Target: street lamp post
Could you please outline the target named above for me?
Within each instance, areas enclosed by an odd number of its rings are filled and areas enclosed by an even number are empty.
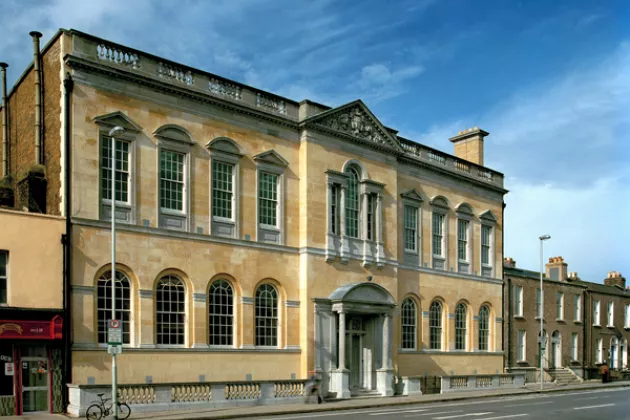
[[[539,338],[540,342],[539,346],[540,360],[540,387],[542,391],[543,389],[544,374],[543,367],[543,348],[544,344],[543,329],[544,305],[543,278],[543,241],[550,239],[550,235],[546,234],[539,237],[540,243],[540,292],[541,297],[540,300],[540,314],[538,314],[540,318],[540,329]]]
[[[115,126],[108,132],[111,140],[111,154],[110,158],[111,166],[111,228],[111,284],[111,319],[115,321],[116,317],[115,285],[116,279],[116,234],[115,230],[116,226],[115,217],[116,203],[116,175],[116,137],[124,134],[125,130],[119,126]],[[116,352],[112,350],[112,407],[114,419],[118,420],[117,399],[117,375]]]

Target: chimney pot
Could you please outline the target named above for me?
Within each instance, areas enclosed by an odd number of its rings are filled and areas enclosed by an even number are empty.
[[[36,31],[32,31],[28,34],[32,37],[40,38],[44,35],[40,32]]]

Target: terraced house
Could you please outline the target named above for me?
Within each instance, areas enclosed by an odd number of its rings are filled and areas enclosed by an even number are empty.
[[[124,349],[119,359],[121,383],[195,382],[305,378],[313,371],[322,376],[324,392],[343,398],[361,390],[391,396],[396,376],[485,373],[502,371],[502,311],[503,175],[484,166],[484,130],[474,128],[453,134],[454,156],[401,137],[395,129],[384,126],[361,100],[333,108],[307,100],[298,102],[73,30],[62,30],[44,47],[43,56],[60,62],[56,80],[45,88],[62,108],[50,108],[69,135],[58,166],[45,171],[50,185],[68,170],[70,187],[68,216],[71,220],[72,381],[77,384],[104,384],[110,381],[110,359],[105,347],[111,282],[117,284],[116,300],[123,326]],[[115,217],[118,222],[116,278],[112,280],[109,249],[112,200],[116,203]],[[111,128],[122,127],[124,132],[111,139]],[[109,187],[112,176],[116,178],[116,195]]]

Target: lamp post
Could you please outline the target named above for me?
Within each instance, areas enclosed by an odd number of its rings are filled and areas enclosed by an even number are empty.
[[[116,137],[124,134],[125,130],[119,126],[115,126],[108,133],[111,140],[111,157],[110,155],[111,169],[111,320],[116,319],[115,285],[116,277],[116,234],[115,230],[116,226],[115,218],[116,184]],[[114,419],[118,420],[117,399],[117,375],[116,352],[112,350],[112,407]]]
[[[540,304],[540,334],[539,332],[540,342],[539,348],[540,356],[540,387],[542,391],[543,389],[544,374],[543,367],[543,347],[544,343],[543,330],[544,304],[543,279],[543,241],[550,239],[550,235],[546,234],[539,237],[540,243],[540,289],[541,293]]]

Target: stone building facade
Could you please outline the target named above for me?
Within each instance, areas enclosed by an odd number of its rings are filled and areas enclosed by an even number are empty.
[[[568,368],[580,376],[587,378],[593,376],[604,362],[615,370],[627,369],[628,364],[627,347],[628,334],[630,330],[630,294],[625,287],[625,278],[616,272],[609,273],[603,284],[579,280],[576,272],[567,272],[567,264],[562,257],[552,257],[546,265],[543,280],[544,293],[542,305],[540,291],[540,272],[517,268],[514,260],[508,257],[504,261],[504,296],[506,320],[504,326],[506,368],[513,371],[531,371],[530,380],[536,377],[535,373],[540,365],[540,311],[543,310],[543,368],[550,370]]]
[[[385,127],[361,100],[333,108],[307,100],[298,102],[73,30],[61,30],[49,43],[48,52],[58,60],[63,81],[51,87],[62,105],[50,119],[58,118],[70,141],[62,150],[59,169],[47,168],[45,176],[63,181],[59,212],[71,219],[72,382],[79,384],[110,382],[110,359],[104,344],[111,284],[110,247],[112,140],[117,150],[115,159],[117,240],[116,293],[124,340],[119,373],[120,383],[224,381],[305,378],[313,371],[322,377],[324,391],[343,398],[360,389],[391,396],[395,376],[494,373],[502,371],[502,301],[503,175],[483,166],[483,140],[488,133],[475,127],[454,135],[455,157],[399,136],[395,129]],[[65,169],[69,170],[69,194],[63,195]],[[116,126],[125,130],[113,140],[108,133]]]

